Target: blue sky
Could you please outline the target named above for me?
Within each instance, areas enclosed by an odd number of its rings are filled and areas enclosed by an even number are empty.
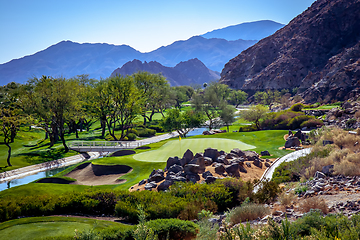
[[[261,20],[272,20],[285,24],[310,6],[315,0],[187,0],[100,0],[56,0],[0,0],[0,64],[14,59],[33,54],[63,40],[69,40],[81,43],[106,43],[118,45],[126,44],[142,52],[148,52],[170,44],[178,40],[185,40],[195,35],[199,35],[215,29],[246,22]]]

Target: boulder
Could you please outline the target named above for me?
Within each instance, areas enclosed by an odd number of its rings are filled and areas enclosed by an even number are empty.
[[[171,179],[172,180],[175,182],[186,182],[186,178],[182,176],[177,176]]]
[[[245,155],[243,151],[237,148],[236,148],[230,151],[232,152],[229,152],[235,154],[239,157],[244,157]]]
[[[138,184],[138,186],[140,186],[146,183],[147,181],[147,179],[145,179],[141,180]]]
[[[328,165],[323,167],[322,166],[322,170],[321,172],[328,176],[331,176],[334,170],[333,171],[334,165]]]
[[[261,151],[261,156],[270,156],[270,154],[267,150],[265,151]]]
[[[167,161],[166,170],[167,170],[173,165],[181,165],[180,161],[178,157],[174,157],[173,159],[173,157],[169,157]]]
[[[194,157],[195,158],[203,157],[204,156],[203,153],[196,153]]]
[[[164,175],[162,175],[158,173],[157,173],[153,175],[149,178],[149,182],[156,182],[156,183],[161,181],[165,179]]]
[[[335,143],[333,141],[329,140],[323,140],[323,146],[329,145]]]
[[[172,165],[169,169],[168,171],[169,173],[172,172],[176,174],[177,173],[184,170],[182,166],[178,165]]]
[[[254,161],[254,160],[259,158],[259,154],[255,153],[257,152],[251,151],[246,151],[242,152],[244,153],[244,158],[248,160],[246,161]]]
[[[228,159],[238,158],[239,156],[237,154],[233,153],[228,153],[225,158]]]
[[[164,176],[164,171],[162,169],[158,169],[158,170],[153,169],[153,170],[149,176],[149,178],[154,175],[157,174]]]
[[[267,162],[265,162],[265,167],[269,168],[271,165]]]
[[[218,152],[220,153],[218,154],[222,155],[226,155],[226,152],[222,150]]]
[[[204,157],[208,157],[212,159],[214,162],[220,155],[217,149],[210,148],[206,148],[208,149],[205,149],[204,153]]]
[[[217,178],[213,176],[207,176],[205,180],[205,181],[207,184],[215,182]]]
[[[243,163],[240,163],[239,166],[239,171],[243,173],[247,173],[247,170],[245,168]],[[251,166],[251,165],[249,162],[250,166]]]
[[[189,149],[186,149],[188,150],[184,153],[183,158],[184,160],[185,158],[186,164],[190,162],[194,157],[194,156],[193,152]]]
[[[211,158],[205,157],[204,156],[204,160],[205,166],[210,166],[213,162]]]
[[[250,168],[251,167],[251,163],[249,162],[244,163],[246,164],[246,166]]]
[[[185,164],[184,170],[185,174],[191,174],[189,173],[197,174],[199,173],[200,167],[198,164],[187,164],[186,166]]]
[[[257,159],[253,161],[253,163],[256,167],[261,168],[262,168],[262,162],[259,160]]]
[[[186,176],[186,180],[188,181],[192,181],[191,182],[195,183],[200,180],[200,176],[197,174],[189,173],[191,174],[187,174]]]
[[[225,172],[225,168],[223,164],[219,163],[216,163],[214,167],[216,173],[219,174],[223,174]]]
[[[144,188],[146,189],[144,190],[152,190],[152,189],[157,187],[157,184],[154,182],[150,182],[146,184]]]
[[[207,172],[202,173],[202,177],[205,179],[209,176],[213,176],[211,172],[209,171],[205,171]]]
[[[157,190],[160,191],[164,191],[169,189],[169,188],[173,183],[173,181],[171,180],[166,180],[164,181],[158,185]]]
[[[230,165],[225,166],[225,170],[230,176],[239,177],[240,177],[239,168],[239,164],[235,163]]]
[[[229,163],[228,159],[225,158],[225,155],[222,155],[218,157],[215,161],[219,163],[224,163],[222,164],[228,165]]]
[[[295,137],[290,137],[286,140],[285,144],[285,148],[298,147],[300,146],[300,142],[299,138]]]

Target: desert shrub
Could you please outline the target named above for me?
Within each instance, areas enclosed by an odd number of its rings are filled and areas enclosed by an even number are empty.
[[[132,141],[136,139],[137,135],[136,137],[136,134],[132,133],[128,133],[127,136],[126,135],[128,141]]]
[[[152,129],[145,128],[143,129],[139,129],[138,132],[138,136],[141,137],[150,137],[155,136],[156,132],[156,131]]]
[[[285,193],[287,192],[282,192],[278,197],[278,199],[281,205],[285,207],[291,205],[295,199],[296,197],[293,192]]]
[[[299,236],[307,236],[311,235],[312,229],[323,229],[326,224],[325,218],[322,215],[321,211],[317,210],[312,210],[309,212],[304,214],[302,218],[297,219],[292,225],[292,229],[295,229],[295,234]]]
[[[279,186],[276,182],[267,180],[262,182],[261,182],[258,190],[254,195],[254,200],[259,203],[268,203],[274,200],[280,192],[280,190]]]
[[[299,115],[301,116],[296,116],[296,117],[291,119],[289,122],[289,128],[292,129],[296,129],[300,128],[300,127],[302,123],[314,118],[313,116],[305,115]]]
[[[276,224],[274,220],[270,219],[268,223],[267,230],[268,234],[271,240],[272,239],[282,240],[285,239],[296,239],[295,230],[287,218],[284,220],[282,220],[280,225]]]
[[[233,225],[246,221],[251,221],[256,219],[260,217],[260,218],[268,214],[269,214],[270,210],[262,204],[248,203],[249,204],[244,204],[231,210],[227,215],[228,220],[231,225]]]
[[[312,209],[320,209],[323,214],[327,214],[329,210],[324,200],[325,199],[320,199],[317,197],[311,197],[313,198],[308,198],[303,200],[300,205],[300,209],[303,213],[307,213],[308,212]]]
[[[311,128],[315,128],[321,126],[325,125],[324,124],[322,120],[316,119],[310,119],[306,121],[305,121],[300,124],[300,128],[305,128],[303,127]]]
[[[289,129],[291,128],[291,124],[290,124],[292,120],[293,119],[299,116],[305,116],[304,113],[287,110],[276,112],[275,112],[267,114],[266,118],[263,120],[261,124],[262,128],[273,129]]]
[[[186,239],[194,238],[198,230],[198,226],[194,223],[190,221],[186,221],[178,219],[157,219],[155,220],[147,221],[146,226],[152,229],[157,236],[158,236],[159,240],[172,239],[177,239],[179,240]]]
[[[292,111],[299,112],[301,112],[304,107],[305,106],[301,103],[297,103],[293,105],[290,107],[291,112]]]
[[[300,195],[304,193],[308,190],[308,186],[304,185],[298,185],[294,190],[295,194]]]

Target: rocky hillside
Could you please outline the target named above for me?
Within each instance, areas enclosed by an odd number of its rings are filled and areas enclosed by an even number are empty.
[[[233,88],[246,90],[250,92],[267,89],[299,88],[304,99],[309,102],[313,102],[321,100],[329,101],[334,100],[343,100],[353,96],[359,90],[360,80],[360,0],[318,0],[304,12],[291,21],[288,25],[244,51],[226,64],[221,74],[221,81]]]
[[[125,64],[121,68],[117,68],[110,76],[121,75],[125,76],[130,75],[139,71],[145,71],[156,74],[161,73],[169,82],[171,86],[191,85],[200,84],[202,85],[204,82],[208,82],[220,79],[220,74],[209,69],[199,60],[195,58],[184,62],[181,62],[174,67],[167,67],[155,61],[147,62],[145,61],[144,63],[136,59]]]

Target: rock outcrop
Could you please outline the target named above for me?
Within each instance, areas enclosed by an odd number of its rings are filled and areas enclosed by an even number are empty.
[[[252,92],[268,89],[285,89],[299,88],[301,96],[308,102],[339,100],[347,99],[359,93],[360,75],[360,0],[318,0],[309,8],[291,21],[288,25],[244,51],[239,55],[228,62],[222,71],[220,81],[234,88]]]

